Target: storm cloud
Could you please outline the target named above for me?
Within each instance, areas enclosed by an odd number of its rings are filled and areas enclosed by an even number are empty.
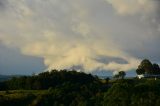
[[[3,10],[0,15],[0,42],[4,45],[11,48],[19,49],[21,54],[36,57],[43,58],[45,66],[49,69],[56,68],[56,69],[73,68],[77,69],[81,71],[90,72],[97,70],[110,70],[114,71],[121,70],[127,71],[136,68],[141,60],[144,58],[148,58],[159,63],[160,57],[159,58],[160,49],[158,49],[160,37],[160,26],[158,18],[159,6],[159,2],[156,0],[86,0],[20,0],[5,0],[6,2],[1,2],[2,0],[0,2],[0,9],[2,5]]]

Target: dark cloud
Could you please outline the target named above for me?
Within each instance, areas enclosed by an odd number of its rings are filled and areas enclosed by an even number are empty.
[[[72,70],[84,71],[83,65],[74,65],[69,68]]]
[[[102,56],[98,56],[98,58],[94,59],[97,61],[104,64],[109,64],[110,62],[114,62],[120,64],[128,64],[128,62],[122,58],[114,57],[105,56],[101,55]]]
[[[2,10],[6,8],[7,4],[7,0],[0,0],[0,9]]]

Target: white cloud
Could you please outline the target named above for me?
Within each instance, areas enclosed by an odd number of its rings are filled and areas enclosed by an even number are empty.
[[[15,0],[11,1],[8,0],[7,8],[5,9],[5,13],[0,20],[1,23],[0,28],[0,41],[4,44],[8,46],[20,49],[23,54],[28,55],[44,58],[44,64],[50,68],[59,68],[57,69],[69,68],[73,66],[83,66],[86,72],[90,72],[96,69],[111,70],[123,70],[125,71],[136,68],[139,63],[140,59],[136,56],[134,56],[135,52],[131,53],[126,50],[136,49],[140,47],[139,45],[142,45],[141,41],[146,43],[148,40],[143,38],[150,36],[145,34],[147,30],[143,23],[138,23],[139,27],[129,20],[121,20],[117,15],[117,19],[111,11],[104,7],[103,8],[103,2],[98,0],[94,2],[91,0],[86,1],[84,0],[45,0],[25,0],[19,1]],[[113,7],[121,14],[133,14],[152,11],[152,5],[151,1],[147,0],[133,0],[133,4],[125,0],[118,1],[114,0],[106,0],[110,3],[112,3]],[[117,58],[127,61],[127,63],[119,63],[109,58],[109,63],[101,62],[97,60],[100,56],[108,57]],[[101,5],[99,9],[93,10],[94,6],[98,6]],[[137,41],[137,36],[139,38]],[[134,41],[135,47],[133,44]],[[151,3],[151,5],[147,3]],[[99,14],[102,12],[103,14]],[[104,14],[105,12],[108,14]],[[140,27],[143,26],[144,28]]]
[[[156,4],[154,0],[105,0],[112,5],[119,14],[124,15],[140,14],[144,14],[154,12],[156,8]]]

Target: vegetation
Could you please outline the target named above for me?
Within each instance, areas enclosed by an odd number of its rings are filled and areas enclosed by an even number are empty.
[[[20,77],[18,78],[14,78],[10,80],[3,82],[1,82],[1,90],[3,90],[0,94],[0,104],[3,104],[4,106],[13,105],[13,104],[17,106],[69,106],[81,106],[90,105],[92,104],[93,106],[96,105],[96,106],[101,104],[101,100],[103,100],[103,92],[106,92],[109,87],[106,83],[104,83],[96,77],[94,77],[90,74],[86,74],[81,72],[63,70],[59,71],[57,70],[53,70],[50,72],[45,72],[38,74],[40,75],[26,76]]]
[[[114,78],[120,79],[124,79],[124,78],[126,75],[127,74],[123,71],[119,71],[118,73],[114,75]]]
[[[130,80],[122,80],[115,83],[112,86],[104,95],[104,100],[102,104],[105,106],[159,106],[160,104],[160,80],[157,81],[153,80],[139,80],[134,79]]]
[[[13,78],[7,81],[0,82],[0,105],[5,106],[160,106],[160,79],[155,80],[153,79],[139,79],[135,78],[131,79],[126,79],[124,78],[126,74],[124,71],[120,71],[117,75],[117,80],[111,80],[107,78],[103,80],[95,76],[95,77],[90,74],[86,74],[82,72],[79,72],[67,70],[53,70],[50,72],[44,72],[37,75],[29,76],[25,76],[17,78]],[[146,60],[141,62],[141,63],[137,70],[137,74],[146,72],[152,74],[159,71],[159,67],[158,64],[152,64]],[[155,70],[149,70],[153,68]]]
[[[155,63],[153,65],[148,59],[144,59],[138,67],[138,69],[136,71],[138,75],[143,74],[148,74],[152,75],[155,74],[153,75],[160,74],[160,69],[159,65]]]

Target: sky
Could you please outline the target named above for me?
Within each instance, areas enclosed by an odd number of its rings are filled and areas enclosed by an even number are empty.
[[[99,73],[106,72],[110,73],[122,70],[125,71],[135,70],[142,60],[146,58],[153,62],[160,63],[160,51],[159,47],[160,43],[160,27],[159,4],[159,0],[0,0],[0,74],[29,74],[42,72],[46,70],[57,69],[74,69],[88,73]]]

